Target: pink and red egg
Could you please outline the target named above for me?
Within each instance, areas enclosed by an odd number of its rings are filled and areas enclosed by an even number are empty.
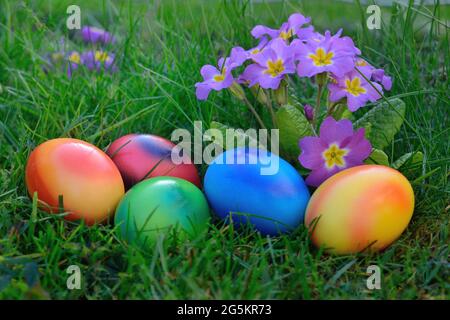
[[[107,153],[115,163],[121,174],[127,189],[141,181],[149,178],[161,176],[168,176],[180,178],[189,181],[200,188],[201,186],[200,179],[195,165],[191,163],[190,159],[186,155],[182,164],[175,164],[172,160],[171,156],[173,148],[177,146],[170,141],[159,136],[147,134],[128,134],[114,141],[107,150]]]

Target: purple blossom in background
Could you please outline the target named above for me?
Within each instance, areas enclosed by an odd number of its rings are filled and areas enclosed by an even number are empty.
[[[113,43],[116,41],[114,37],[108,32],[102,29],[95,27],[90,26],[86,26],[82,28],[81,33],[82,38],[84,42],[96,44],[96,43],[100,43],[104,44]]]
[[[100,71],[102,67],[106,70],[116,71],[114,63],[115,59],[115,55],[111,53],[105,51],[101,51],[97,50],[98,51],[87,51],[82,53],[81,58],[82,64],[90,70],[95,70]]]
[[[350,120],[345,119],[336,122],[332,117],[327,117],[321,125],[319,137],[305,137],[299,141],[299,146],[302,151],[299,160],[302,166],[312,170],[306,180],[306,184],[317,187],[328,178],[336,173],[345,169],[363,164],[363,161],[370,155],[372,148],[370,142],[365,137],[365,129],[361,128],[353,133],[353,126]]]
[[[295,35],[301,40],[305,40],[311,37],[315,29],[311,26],[304,28],[301,27],[306,24],[307,24],[312,20],[308,17],[305,17],[299,13],[294,13],[288,18],[288,22],[283,23],[280,29],[273,29],[262,25],[258,25],[253,28],[251,32],[252,36],[258,39],[266,35],[270,36],[272,39],[281,38],[286,41],[291,39]]]
[[[246,51],[240,47],[232,48],[230,57],[218,59],[218,68],[211,65],[206,65],[202,67],[200,72],[204,80],[203,82],[199,82],[195,84],[196,90],[196,95],[199,100],[206,100],[211,90],[219,91],[229,87],[233,84],[234,80],[232,73],[232,70],[242,65],[247,59]]]
[[[305,43],[299,40],[294,40],[292,44],[295,49],[299,63],[297,68],[297,72],[300,77],[310,77],[325,72],[330,72],[339,77],[350,71],[354,68],[354,60],[355,56],[359,51],[354,45],[352,40],[347,37],[342,38],[340,37],[342,30],[340,30],[336,35],[332,36],[328,30],[323,37],[316,36]]]
[[[360,67],[359,70],[364,76],[364,77],[356,70],[351,71],[340,78],[334,78],[334,82],[329,84],[328,87],[330,91],[330,101],[336,102],[343,98],[347,98],[348,109],[353,112],[363,106],[369,101],[374,102],[381,98],[381,96],[377,91],[382,92],[382,88],[379,84],[372,82],[370,83],[363,78],[371,79],[372,71],[369,67]],[[372,87],[375,86],[377,90]]]
[[[288,45],[283,39],[278,38],[272,41],[268,47],[258,54],[254,55],[253,60],[255,63],[248,66],[247,67],[242,75],[241,79],[249,82],[250,87],[258,84],[265,89],[277,89],[285,74],[295,73],[295,65],[292,47]]]
[[[115,64],[115,55],[111,53],[104,51],[91,51],[93,50],[80,53],[74,51],[69,54],[67,59],[68,63],[67,74],[69,78],[72,77],[73,73],[77,70],[82,66],[86,67],[89,71],[98,71],[105,70],[113,72],[117,71],[117,68]]]

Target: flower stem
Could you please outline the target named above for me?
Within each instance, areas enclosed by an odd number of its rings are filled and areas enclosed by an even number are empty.
[[[245,98],[243,100],[247,106],[253,114],[255,117],[260,126],[264,129],[267,129],[262,120],[252,105],[248,100],[249,99]]]
[[[318,91],[316,101],[316,113],[315,111],[316,116],[314,118],[312,122],[313,126],[315,127],[317,118],[320,114],[320,110],[321,98],[323,91],[324,86],[325,88],[328,79],[328,75],[327,71],[322,73],[316,75],[316,81],[318,85]]]
[[[317,126],[316,125],[316,121],[317,117],[320,113],[321,96],[322,96],[323,89],[323,85],[324,84],[320,83],[318,85],[318,91],[316,101],[316,110],[315,115],[317,115],[313,118],[312,123],[313,127]]]
[[[272,120],[272,123],[274,128],[278,128],[277,122],[275,114],[272,103],[272,99],[269,99],[267,102],[267,106],[270,112]]]

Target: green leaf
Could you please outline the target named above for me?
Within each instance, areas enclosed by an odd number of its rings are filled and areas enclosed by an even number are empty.
[[[401,99],[396,98],[389,100],[390,105],[386,102],[382,102],[378,104],[354,123],[354,128],[370,127],[370,131],[366,132],[366,137],[370,140],[372,147],[381,150],[391,143],[395,135],[399,130],[404,120],[406,105]]]
[[[366,164],[375,164],[389,166],[389,160],[388,156],[384,151],[377,149],[373,149],[372,152],[369,157],[363,162]]]
[[[292,105],[283,105],[276,113],[276,117],[279,129],[280,145],[283,156],[289,160],[297,158],[300,153],[300,150],[298,144],[300,139],[306,136],[312,136],[313,134],[311,126],[302,111]]]
[[[245,131],[241,129],[235,129],[228,126],[219,122],[212,121],[210,125],[210,129],[215,129],[220,131],[224,140],[220,141],[215,139],[206,132],[205,131],[205,136],[219,145],[225,150],[232,149],[237,147],[252,146],[257,146],[260,148],[267,149],[266,145],[268,141],[259,141],[258,137],[258,133],[256,129],[249,129]]]
[[[417,152],[412,152],[404,154],[393,163],[392,167],[398,170],[402,169],[403,168],[409,168],[416,167],[421,165],[423,161],[423,153],[419,151]]]
[[[422,165],[424,160],[424,156],[422,152],[418,151],[419,152],[412,152],[404,154],[393,163],[392,167],[400,171],[407,179],[411,181],[418,182],[423,178],[428,176],[428,173],[423,173],[422,177],[418,178],[420,176],[422,169]]]

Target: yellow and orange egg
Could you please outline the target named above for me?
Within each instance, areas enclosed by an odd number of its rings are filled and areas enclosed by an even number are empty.
[[[67,138],[60,138],[47,141],[37,147],[30,155],[26,169],[26,183],[28,191],[31,197],[36,193],[42,208],[52,213],[57,213],[62,210],[66,213],[65,220],[83,220],[88,225],[104,221],[113,215],[117,205],[124,194],[124,184],[120,172],[110,158],[100,149],[86,142],[80,140]]]
[[[312,242],[318,247],[323,246],[327,251],[337,254],[351,254],[366,250],[377,251],[384,249],[396,240],[406,228],[412,216],[414,208],[414,194],[410,182],[399,172],[389,167],[377,165],[362,165],[345,170],[334,175],[328,179],[315,191],[308,205],[305,217],[305,225],[310,229]]]

